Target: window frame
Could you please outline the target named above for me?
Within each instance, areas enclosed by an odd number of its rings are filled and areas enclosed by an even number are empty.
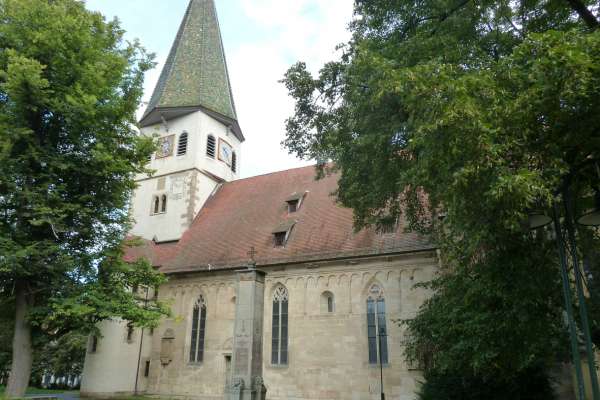
[[[378,284],[372,284],[369,291],[366,302],[367,330],[368,356],[368,365],[389,365],[389,354],[387,320],[385,298],[383,291],[382,286]]]
[[[192,364],[202,364],[204,361],[206,338],[206,329],[207,307],[204,296],[200,295],[194,304],[192,311],[192,317],[190,329],[190,340],[189,363]]]
[[[213,134],[209,134],[207,137],[206,144],[206,156],[209,158],[214,159],[216,158],[217,150],[217,143],[216,138]]]
[[[128,321],[126,328],[126,342],[129,343],[133,343],[134,339],[134,327],[133,323],[129,322]]]
[[[98,338],[96,335],[92,335],[91,339],[90,352],[91,353],[95,353],[97,352],[98,342]]]
[[[282,285],[278,285],[275,289],[272,298],[271,335],[271,366],[283,367],[289,365],[289,292],[286,287]]]
[[[183,156],[187,154],[188,146],[189,135],[187,131],[184,131],[179,135],[176,155],[179,156]]]

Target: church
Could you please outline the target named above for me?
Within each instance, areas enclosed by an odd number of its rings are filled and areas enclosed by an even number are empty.
[[[131,234],[142,239],[143,245],[129,249],[126,256],[130,261],[144,256],[169,279],[156,291],[141,293],[147,298],[155,296],[171,306],[171,314],[154,329],[137,329],[123,321],[106,321],[101,324],[102,337],[89,337],[81,389],[82,396],[109,397],[137,394],[168,398],[205,399],[258,398],[277,399],[382,399],[413,400],[422,375],[417,366],[408,364],[403,354],[404,329],[398,322],[412,318],[430,293],[414,285],[431,279],[439,268],[437,250],[427,237],[405,232],[401,224],[394,229],[378,233],[373,229],[354,230],[352,211],[337,204],[334,195],[339,177],[333,174],[316,181],[315,166],[300,168],[240,179],[242,148],[245,138],[237,118],[214,0],[191,0],[140,125],[141,134],[159,136],[159,146],[148,165],[156,173],[137,177],[138,186],[130,203],[134,224]],[[239,391],[256,387],[258,396],[246,397]],[[247,366],[252,382],[239,378]],[[241,344],[251,342],[250,351]]]

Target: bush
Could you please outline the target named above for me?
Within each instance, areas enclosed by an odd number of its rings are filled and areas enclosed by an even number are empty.
[[[469,376],[459,372],[454,373],[431,371],[425,373],[425,381],[422,385],[419,394],[419,400],[552,400],[557,399],[552,387],[552,382],[548,374],[542,368],[532,368],[510,379],[497,378],[489,379],[473,376]]]

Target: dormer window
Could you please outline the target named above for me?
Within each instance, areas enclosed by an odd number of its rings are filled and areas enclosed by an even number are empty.
[[[274,247],[284,247],[288,241],[291,231],[297,221],[290,220],[282,223],[277,226],[272,232],[274,240]]]
[[[295,201],[289,201],[288,204],[288,212],[291,213],[295,212],[298,210],[298,206],[299,202],[298,200],[293,200]]]
[[[291,195],[285,200],[287,204],[288,208],[288,213],[293,213],[299,210],[300,206],[305,195],[304,191],[303,193],[296,192]]]
[[[287,232],[278,232],[274,233],[274,243],[275,247],[282,247],[285,245],[286,241]]]

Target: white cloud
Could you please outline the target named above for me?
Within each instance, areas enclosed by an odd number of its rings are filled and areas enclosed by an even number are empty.
[[[241,44],[232,54],[228,54],[228,61],[234,87],[234,94],[240,121],[247,138],[243,151],[242,171],[245,176],[285,169],[309,163],[298,160],[281,147],[280,143],[285,137],[285,119],[292,115],[294,105],[285,88],[279,81],[292,63],[301,60],[306,62],[314,73],[326,62],[335,58],[335,46],[350,38],[346,28],[352,17],[353,4],[352,0],[296,0],[292,1],[270,0],[241,0],[243,9],[247,16],[272,33],[267,39],[257,43]]]

